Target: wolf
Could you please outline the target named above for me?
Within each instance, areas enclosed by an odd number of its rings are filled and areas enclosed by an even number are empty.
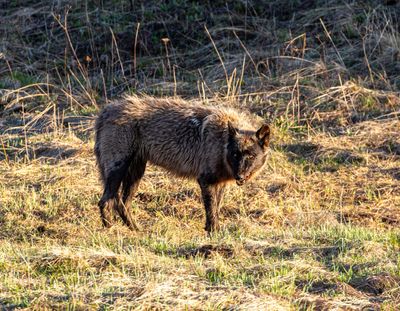
[[[208,233],[219,230],[219,211],[226,183],[233,182],[240,186],[256,175],[266,163],[271,133],[269,124],[263,124],[255,130],[246,114],[231,109],[190,103],[181,99],[163,98],[155,98],[147,96],[126,96],[107,105],[98,116],[95,126],[95,154],[104,190],[101,198],[98,204],[103,225],[107,227],[112,226],[111,213],[115,210],[130,229],[136,228],[128,207],[144,174],[147,163],[162,167],[174,175],[186,178],[196,179],[200,187],[206,215],[205,229]]]

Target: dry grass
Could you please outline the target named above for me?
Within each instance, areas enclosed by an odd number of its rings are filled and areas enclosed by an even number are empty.
[[[23,1],[13,1],[0,5],[0,115],[0,309],[85,309],[314,310],[400,309],[400,136],[399,57],[400,53],[399,6],[373,1],[323,2],[269,1],[229,1],[198,4],[183,0],[172,4],[149,1],[142,5],[129,1]],[[100,107],[124,92],[152,94],[158,96],[179,96],[208,103],[221,102],[242,109],[247,109],[271,122],[274,129],[274,141],[266,170],[254,182],[241,188],[231,186],[225,198],[222,213],[223,231],[209,238],[204,232],[204,213],[195,182],[175,179],[155,167],[149,167],[132,208],[135,219],[142,230],[132,233],[120,223],[108,230],[102,228],[97,206],[101,191],[93,155],[93,121]]]

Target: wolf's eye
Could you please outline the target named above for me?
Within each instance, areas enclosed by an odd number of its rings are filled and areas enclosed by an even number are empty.
[[[240,154],[237,152],[236,151],[233,155],[233,156],[235,159],[239,158]]]

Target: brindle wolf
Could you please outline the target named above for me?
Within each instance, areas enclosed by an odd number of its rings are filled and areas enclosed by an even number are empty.
[[[160,166],[177,176],[196,179],[199,183],[206,212],[206,221],[205,230],[209,232],[219,230],[218,214],[225,186],[230,181],[236,181],[237,185],[242,185],[259,171],[265,163],[270,137],[270,128],[266,124],[255,130],[246,120],[246,116],[230,109],[190,104],[182,100],[130,96],[107,105],[98,117],[95,128],[96,132],[95,152],[104,188],[104,192],[99,204],[103,224],[108,227],[111,225],[111,211],[116,210],[126,225],[133,229],[135,225],[127,208],[135,192],[144,173],[147,162]]]

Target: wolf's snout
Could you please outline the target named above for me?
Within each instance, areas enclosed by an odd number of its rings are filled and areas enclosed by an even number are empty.
[[[246,181],[246,179],[242,177],[237,177],[236,180],[236,182],[238,186],[242,186]]]

